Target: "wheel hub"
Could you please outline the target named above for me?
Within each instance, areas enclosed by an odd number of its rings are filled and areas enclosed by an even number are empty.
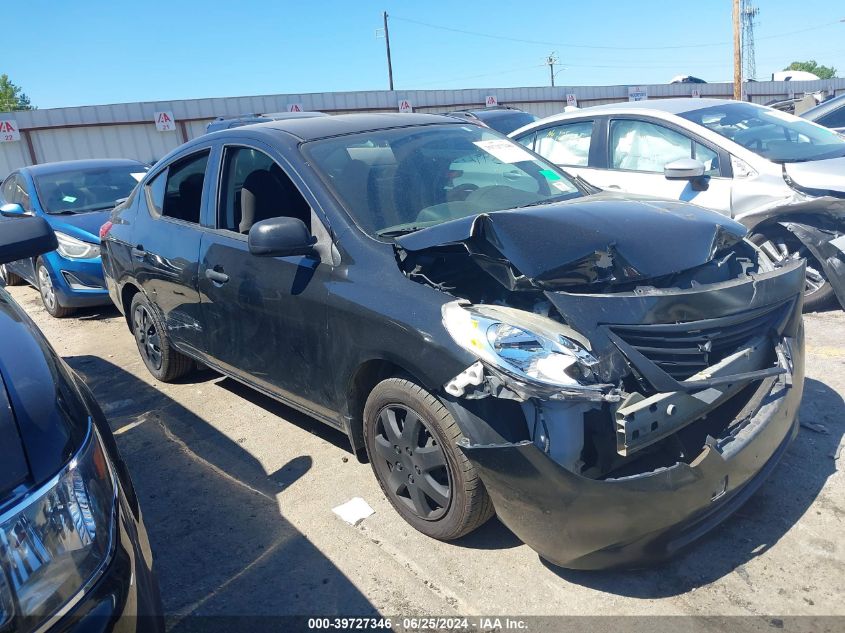
[[[438,520],[448,511],[451,498],[451,484],[445,454],[421,416],[404,405],[390,405],[380,412],[376,430],[375,446],[379,458],[375,464],[388,492],[405,505],[418,516],[427,520]]]

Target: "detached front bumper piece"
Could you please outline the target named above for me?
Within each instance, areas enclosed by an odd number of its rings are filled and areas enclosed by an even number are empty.
[[[729,516],[759,487],[786,450],[797,431],[797,414],[804,381],[803,328],[796,337],[783,340],[789,351],[789,358],[781,357],[780,366],[787,371],[763,379],[734,422],[718,439],[711,438],[693,461],[617,479],[596,480],[577,475],[557,464],[531,441],[481,445],[463,439],[462,448],[479,470],[501,521],[545,559],[557,565],[578,569],[643,566],[673,555]]]

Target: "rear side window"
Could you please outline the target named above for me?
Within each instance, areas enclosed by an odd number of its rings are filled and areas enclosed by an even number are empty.
[[[157,176],[146,186],[149,202],[155,214],[197,224],[200,222],[202,195],[206,168],[210,152],[207,150],[171,164],[168,168]]]
[[[836,128],[845,127],[845,104],[837,109],[819,118],[816,122],[821,125],[832,128]]]
[[[650,122],[633,120],[613,120],[611,124],[611,167],[615,169],[659,173],[663,172],[665,165],[679,159],[694,158],[704,163],[706,175],[719,175],[718,154],[678,132]]]
[[[548,128],[538,131],[535,143],[535,151],[548,160],[558,165],[581,166],[587,166],[588,162],[593,126],[593,121],[582,121]]]

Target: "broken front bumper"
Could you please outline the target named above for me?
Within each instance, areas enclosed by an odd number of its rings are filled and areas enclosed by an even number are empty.
[[[560,466],[530,441],[493,444],[475,444],[463,439],[462,449],[479,470],[501,521],[545,559],[560,566],[583,569],[639,566],[669,557],[728,517],[757,489],[782,456],[797,431],[797,415],[804,379],[803,328],[795,338],[785,339],[791,356],[780,361],[786,373],[763,379],[746,406],[720,438],[709,442],[693,461],[634,476],[610,480],[587,479]]]

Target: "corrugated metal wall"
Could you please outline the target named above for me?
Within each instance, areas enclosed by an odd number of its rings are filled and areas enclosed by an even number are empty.
[[[376,111],[397,111],[399,100],[408,99],[417,112],[441,112],[457,108],[482,106],[487,95],[495,95],[500,103],[517,107],[543,117],[560,112],[566,104],[566,95],[574,92],[581,107],[628,100],[628,85],[609,86],[497,88],[453,90],[377,91],[271,95],[204,99],[164,102],[146,102],[38,110],[0,114],[0,119],[14,118],[21,131],[21,141],[0,143],[0,179],[19,166],[69,159],[105,157],[125,157],[153,162],[183,142],[204,133],[206,124],[215,117],[254,113],[287,111],[288,104],[299,103],[305,109],[336,113]],[[760,82],[745,84],[750,99],[757,103],[765,103],[776,98],[787,98],[792,92],[845,91],[845,79],[806,82]],[[731,98],[733,84],[671,84],[645,86],[650,99],[690,96],[693,89],[698,89],[702,97]],[[175,131],[158,133],[153,122],[156,111],[171,111],[178,123]]]

